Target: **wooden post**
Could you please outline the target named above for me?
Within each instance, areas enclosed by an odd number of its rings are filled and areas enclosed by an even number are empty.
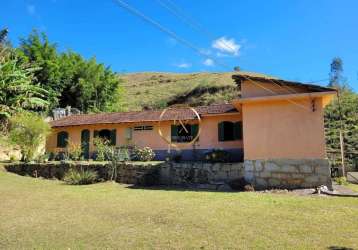
[[[341,155],[342,173],[344,178],[345,176],[345,169],[344,152],[344,141],[343,136],[344,124],[342,118],[341,100],[340,99],[340,92],[338,89],[337,94],[338,102],[340,125],[340,143]]]
[[[343,134],[341,129],[340,132],[340,142],[341,156],[342,172],[344,178],[345,176],[345,168],[344,153],[344,147]]]

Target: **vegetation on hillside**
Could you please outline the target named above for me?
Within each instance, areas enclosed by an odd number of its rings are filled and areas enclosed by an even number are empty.
[[[328,86],[336,88],[339,92],[339,99],[337,98],[325,108],[325,115],[326,139],[328,156],[333,163],[337,165],[341,165],[340,142],[340,132],[342,130],[343,136],[345,159],[348,169],[358,168],[358,94],[353,92],[350,88],[346,80],[343,76],[343,60],[337,57],[332,60],[330,75],[330,81]]]
[[[153,109],[157,109],[164,108],[170,105],[181,103],[191,104],[195,106],[216,103],[228,102],[239,94],[235,84],[231,77],[233,73],[195,73],[189,74],[167,73],[148,73],[143,73],[123,74],[118,76],[125,81],[123,85],[125,90],[124,97],[122,100],[122,106],[127,110],[141,110],[146,108]]]

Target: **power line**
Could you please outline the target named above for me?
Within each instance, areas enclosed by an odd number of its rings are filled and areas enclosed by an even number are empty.
[[[185,23],[187,24],[195,30],[204,35],[208,40],[215,39],[216,39],[216,36],[193,18],[192,17],[192,16],[184,12],[184,10],[170,0],[156,0],[159,4]],[[266,80],[270,81],[276,85],[280,88],[285,90],[289,92],[287,93],[292,93],[296,94],[298,92],[292,88],[288,86],[283,86],[277,83],[270,79]],[[235,51],[235,48],[232,47],[230,43],[229,44],[226,40],[222,40],[221,42],[224,47],[232,51]],[[170,4],[172,7],[168,6],[168,4],[164,3],[164,1]]]
[[[178,36],[177,34],[161,25],[160,23],[145,15],[138,10],[131,6],[127,3],[121,0],[114,0],[114,2],[119,4],[119,6],[125,9],[134,15],[138,16],[139,17],[145,21],[156,27],[164,33],[165,33],[184,45],[192,49],[201,56],[205,58],[208,58],[212,60],[219,65],[230,70],[231,72],[231,68],[225,64],[218,61],[214,58],[209,56],[205,53],[199,48],[188,41]],[[248,77],[244,75],[241,75],[242,77],[260,87],[272,93],[277,94],[276,92],[263,86],[262,86],[254,81]],[[285,99],[289,102],[295,105],[305,109],[310,110],[304,106],[289,99]],[[276,83],[278,86],[281,86]]]
[[[175,16],[191,27],[191,28],[205,36],[209,41],[217,39],[216,35],[215,34],[211,32],[198,22],[190,15],[186,14],[183,9],[179,7],[176,4],[169,0],[156,0],[159,4],[170,12]],[[232,51],[233,51],[237,50],[230,44],[225,40],[221,40],[222,44],[227,48]],[[166,3],[163,2],[165,1]]]

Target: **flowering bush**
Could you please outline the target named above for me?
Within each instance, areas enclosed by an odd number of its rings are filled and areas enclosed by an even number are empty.
[[[140,148],[138,147],[134,147],[132,151],[132,160],[135,161],[150,161],[154,159],[155,155],[154,151],[149,147]]]

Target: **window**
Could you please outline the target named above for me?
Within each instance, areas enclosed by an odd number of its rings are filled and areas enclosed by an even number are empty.
[[[96,138],[98,137],[105,140],[110,142],[110,145],[116,145],[116,129],[111,130],[105,129],[99,131],[95,130],[94,133],[94,138]]]
[[[59,148],[63,148],[67,147],[68,141],[68,132],[64,131],[62,131],[57,134],[57,147]]]
[[[223,121],[218,124],[218,140],[221,141],[227,141],[242,140],[242,122],[237,122]]]
[[[190,125],[191,124],[185,124],[184,127],[180,125],[172,125],[171,128],[171,141],[174,142],[190,142],[196,137],[198,133],[198,129],[199,125],[198,124],[194,124]]]
[[[134,127],[134,131],[138,131],[149,130],[153,130],[153,126],[149,125],[144,125],[142,126],[138,126]]]

